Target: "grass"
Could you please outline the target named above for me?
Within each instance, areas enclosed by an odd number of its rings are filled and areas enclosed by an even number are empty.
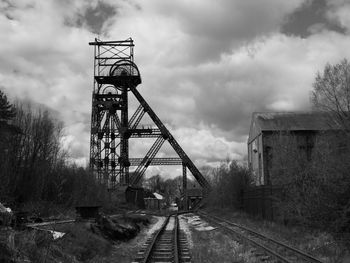
[[[60,231],[67,233],[61,238],[54,241],[50,232],[39,230],[25,230],[17,233],[15,237],[16,250],[17,250],[20,257],[29,259],[32,262],[78,262],[90,260],[100,256],[108,255],[111,249],[111,245],[109,241],[91,232],[85,224],[69,224],[60,226]]]
[[[344,243],[335,240],[331,234],[326,232],[301,226],[287,226],[278,223],[262,220],[258,218],[254,218],[246,214],[228,209],[209,209],[207,212],[211,213],[223,218],[248,227],[260,233],[292,246],[308,253],[322,260],[326,263],[342,263],[349,254],[348,250]]]
[[[62,238],[54,240],[51,233],[47,231],[35,229],[26,229],[22,231],[9,231],[15,235],[14,249],[9,251],[6,247],[9,234],[0,230],[0,234],[4,234],[4,238],[0,238],[0,262],[6,257],[7,259],[12,258],[18,262],[35,262],[39,263],[60,262],[74,263],[79,262],[131,262],[142,245],[147,238],[146,233],[150,221],[156,221],[153,217],[148,216],[126,215],[121,218],[123,222],[130,222],[138,224],[141,229],[141,233],[134,238],[126,242],[114,241],[105,236],[101,231],[93,231],[96,227],[92,228],[92,224],[88,222],[83,222],[68,224],[61,224],[42,227],[44,229],[57,231],[66,233]],[[6,251],[9,255],[2,256]]]
[[[206,231],[199,231],[193,230],[192,234],[193,246],[191,253],[192,258],[192,262],[201,262],[205,263],[218,262],[243,263],[247,262],[251,263],[260,262],[260,260],[255,257],[250,247],[245,244],[241,244],[233,240],[231,236],[223,234],[222,232],[218,230]]]

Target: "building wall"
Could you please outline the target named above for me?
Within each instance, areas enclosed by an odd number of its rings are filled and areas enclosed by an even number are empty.
[[[242,207],[244,211],[255,216],[257,216],[267,220],[278,220],[280,217],[277,204],[275,202],[276,198],[280,198],[281,194],[281,190],[278,186],[268,185],[262,185],[251,188],[247,189],[243,192],[242,201]]]
[[[248,161],[249,167],[253,175],[256,186],[271,184],[271,179],[276,171],[283,169],[282,164],[277,161],[283,154],[288,157],[292,158],[293,155],[306,161],[311,161],[316,136],[320,136],[320,133],[316,131],[294,131],[290,132],[280,131],[276,132],[264,131],[248,143]]]
[[[264,185],[264,170],[263,155],[264,157],[263,148],[263,139],[262,134],[259,134],[258,136],[251,141],[248,145],[248,159],[249,167],[253,175],[255,183],[257,186],[262,185]]]
[[[151,210],[160,210],[163,203],[162,200],[155,198],[144,198],[145,208]]]
[[[134,187],[128,186],[125,192],[126,201],[135,205],[140,208],[144,208],[145,207],[144,200],[144,192],[143,188],[138,187]]]
[[[283,171],[283,169],[288,169],[298,157],[298,161],[303,161],[307,162],[311,160],[317,133],[316,131],[293,131],[291,132],[263,132],[263,138],[262,142],[263,148],[263,157],[264,171],[263,175],[265,184],[274,183],[270,180],[275,176],[279,176],[276,173]],[[280,163],[281,158],[285,158],[284,163]],[[285,162],[287,162],[287,166]]]

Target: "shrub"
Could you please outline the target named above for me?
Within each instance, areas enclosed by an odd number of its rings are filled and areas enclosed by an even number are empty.
[[[227,161],[221,163],[219,167],[212,169],[209,174],[208,179],[212,187],[212,191],[209,195],[209,205],[222,208],[227,207],[232,207],[238,209],[241,205],[241,200],[244,189],[249,185],[251,181],[251,177],[248,169],[245,165],[240,164],[236,161]]]

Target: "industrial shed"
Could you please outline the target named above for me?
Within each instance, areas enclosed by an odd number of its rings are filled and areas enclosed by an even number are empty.
[[[151,210],[159,210],[164,206],[165,202],[165,200],[163,196],[155,192],[156,193],[152,193],[152,196],[154,197],[145,197],[144,200],[145,204],[145,208]]]
[[[310,161],[314,144],[317,137],[332,133],[339,131],[341,127],[334,117],[328,113],[324,112],[255,112],[252,117],[248,141],[248,161],[249,167],[253,174],[256,186],[263,185],[269,185],[271,176],[274,169],[272,160],[278,152],[280,146],[276,140],[277,136],[289,137],[293,136],[295,146],[298,151],[300,151],[300,155]]]
[[[145,208],[144,197],[144,189],[141,187],[134,187],[128,186],[125,191],[125,193],[126,201],[135,205],[139,208],[143,209]]]

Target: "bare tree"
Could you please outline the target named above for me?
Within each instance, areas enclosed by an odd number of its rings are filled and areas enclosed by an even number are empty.
[[[320,72],[317,73],[311,94],[311,100],[316,110],[326,111],[331,113],[336,116],[336,121],[346,129],[350,129],[350,114],[349,116],[350,108],[350,64],[347,59],[343,59],[340,63],[333,65],[328,63],[325,67],[322,75]]]
[[[16,115],[15,107],[9,102],[6,95],[0,90],[0,172],[0,182],[1,180],[0,189],[0,197],[3,197],[8,194],[8,190],[9,178],[5,175],[6,167],[6,161],[8,156],[9,142],[9,137],[17,131],[16,127],[10,123]]]
[[[68,163],[67,160],[68,155],[61,145],[62,132],[63,126],[61,122],[53,117],[49,109],[38,107],[30,102],[17,101],[14,106],[8,101],[4,93],[0,91],[0,199],[2,200],[13,202],[13,205],[21,205],[32,202],[36,204],[33,208],[38,207],[46,207],[43,211],[52,204],[67,205],[75,205],[83,202],[94,203],[107,198],[106,190],[94,180],[93,174],[87,170]]]
[[[241,204],[241,198],[244,190],[252,183],[251,176],[247,167],[242,165],[235,161],[226,160],[226,161],[221,163],[218,167],[211,170],[211,174],[209,178],[212,188],[209,198],[208,204],[214,207],[229,207],[239,209]]]

